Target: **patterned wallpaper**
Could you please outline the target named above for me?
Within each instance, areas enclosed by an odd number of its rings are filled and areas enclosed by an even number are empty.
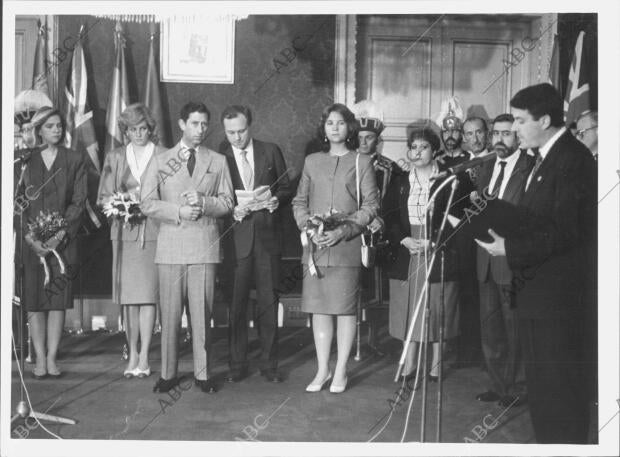
[[[235,84],[162,83],[163,102],[169,122],[167,127],[176,141],[181,136],[177,125],[178,113],[183,104],[191,100],[205,102],[213,116],[206,145],[216,151],[224,136],[219,120],[221,111],[228,104],[246,104],[253,110],[253,133],[256,138],[277,143],[283,151],[288,166],[293,168],[290,176],[295,179],[301,172],[307,144],[313,137],[323,108],[333,102],[335,16],[280,16],[252,15],[247,19],[237,22],[235,46]],[[103,19],[92,27],[84,42],[85,57],[90,75],[89,92],[99,143],[103,145],[107,99],[109,94],[114,58],[114,21]],[[149,23],[124,23],[129,83],[133,102],[143,100],[148,53]],[[92,16],[59,16],[59,39],[62,44],[64,37],[77,35],[81,24],[92,24],[99,19]],[[284,256],[297,256],[301,251],[289,207],[283,212],[286,235]],[[59,65],[59,80],[62,88],[69,70],[69,58]],[[65,99],[58,102],[64,111]]]

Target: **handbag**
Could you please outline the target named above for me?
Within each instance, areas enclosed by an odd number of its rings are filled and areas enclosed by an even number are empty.
[[[367,244],[363,230],[360,236],[362,241],[361,252],[361,261],[363,266],[367,268],[373,268],[375,264],[377,248],[374,245],[373,236],[370,237],[370,244]],[[359,160],[360,154],[358,153],[356,157],[356,191],[358,212],[361,208],[361,204],[360,200],[361,196],[360,180],[359,171]]]

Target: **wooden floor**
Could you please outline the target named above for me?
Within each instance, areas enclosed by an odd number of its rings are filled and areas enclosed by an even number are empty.
[[[380,331],[379,346],[386,356],[365,355],[360,362],[349,361],[349,384],[345,393],[338,395],[324,391],[314,394],[305,393],[305,387],[315,374],[315,359],[311,328],[283,328],[280,335],[280,367],[286,378],[283,384],[268,383],[259,375],[255,366],[251,365],[251,376],[238,384],[224,384],[223,379],[227,370],[227,351],[226,329],[217,329],[214,341],[214,374],[220,381],[220,391],[214,395],[204,394],[191,384],[191,345],[183,345],[180,372],[188,376],[180,392],[171,396],[152,392],[153,384],[159,375],[160,359],[159,335],[155,335],[151,353],[151,365],[155,372],[150,378],[125,380],[122,375],[126,362],[120,359],[124,334],[98,333],[63,337],[60,364],[65,374],[59,379],[34,380],[31,373],[32,365],[26,365],[25,381],[32,403],[36,410],[75,419],[78,425],[48,425],[49,430],[66,439],[139,440],[231,440],[335,442],[399,442],[403,433],[411,390],[393,382],[400,343],[386,335],[385,327]],[[475,395],[486,390],[487,375],[477,367],[458,370],[446,369],[443,396],[441,441],[456,443],[479,441],[486,443],[533,443],[533,434],[527,405],[505,409],[493,403],[482,403],[475,400]],[[421,391],[416,392],[404,441],[420,441]],[[437,384],[428,384],[426,441],[435,441]],[[19,398],[17,366],[13,364],[12,409]],[[27,435],[27,439],[46,438],[47,434],[35,424]],[[253,329],[252,355],[256,355],[258,348]],[[17,437],[22,430],[13,428],[12,436]],[[398,399],[399,387],[403,398]]]

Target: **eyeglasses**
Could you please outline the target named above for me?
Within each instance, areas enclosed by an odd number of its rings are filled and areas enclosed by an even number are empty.
[[[598,127],[598,125],[596,125],[588,128],[579,130],[575,132],[575,137],[580,140],[583,139],[585,132],[586,132],[593,129]]]

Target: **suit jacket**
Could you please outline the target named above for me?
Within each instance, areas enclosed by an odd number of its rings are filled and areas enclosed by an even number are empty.
[[[281,255],[282,232],[279,220],[279,212],[283,206],[290,202],[294,191],[288,175],[288,171],[281,151],[277,145],[253,139],[254,167],[254,188],[264,185],[270,186],[271,193],[279,199],[279,209],[272,214],[267,210],[252,212],[239,223],[233,224],[231,217],[227,222],[227,226],[233,225],[232,234],[225,240],[231,243],[236,259],[243,259],[251,254],[255,238],[258,237],[265,249],[273,255]],[[225,142],[220,150],[226,157],[234,190],[241,190],[245,189],[230,143]],[[234,195],[235,206],[238,200]]]
[[[387,264],[388,278],[393,279],[406,280],[409,275],[408,271],[410,256],[409,250],[400,244],[403,238],[412,236],[411,226],[408,211],[408,201],[410,190],[409,173],[395,166],[386,194],[383,204],[382,213],[386,226],[386,236],[389,242],[389,260]],[[440,243],[445,243],[445,264],[444,277],[446,281],[453,281],[458,279],[459,264],[459,251],[457,247],[459,240],[458,231],[453,230],[451,225],[447,221]],[[445,186],[436,197],[432,218],[427,215],[427,223],[431,230],[431,240],[435,241],[445,212],[450,192],[450,186]],[[473,186],[466,173],[460,173],[459,177],[460,183],[455,193],[449,214],[461,219],[468,202],[465,197],[473,190]],[[440,262],[436,258],[430,278],[430,282],[440,282]],[[429,192],[432,196],[443,180],[434,180]],[[446,169],[445,165],[438,163],[438,168],[441,172]]]
[[[303,229],[308,219],[314,215],[323,215],[332,209],[348,215],[354,226],[345,227],[346,238],[334,246],[318,251],[315,255],[316,266],[340,266],[361,267],[361,240],[359,236],[363,229],[367,225],[376,217],[379,206],[379,192],[376,185],[375,172],[369,156],[359,154],[360,204],[359,210],[357,204],[356,167],[356,152],[352,152],[340,157],[331,156],[327,153],[319,152],[306,157],[297,193],[292,202],[294,215],[298,228]],[[302,260],[307,265],[309,249],[304,249]]]
[[[105,204],[115,192],[126,192],[133,190],[140,193],[140,186],[132,187],[131,185],[135,180],[128,165],[126,157],[126,146],[122,146],[107,153],[105,158],[99,185],[97,203],[99,206]],[[147,218],[138,226],[132,226],[122,224],[117,218],[114,218],[110,228],[110,240],[136,241],[139,239],[140,231],[144,229],[144,241],[153,241],[157,240],[159,222],[155,219]],[[149,162],[153,160],[156,155],[161,154],[167,150],[163,147],[156,145],[153,155]],[[141,181],[143,184],[146,170],[141,175]]]
[[[195,154],[196,162],[192,177],[188,172],[186,159],[182,160],[183,154],[180,143],[163,153],[154,156],[145,172],[141,190],[142,210],[147,216],[159,219],[160,225],[155,262],[165,264],[187,264],[216,263],[220,262],[220,236],[217,219],[229,214],[233,207],[233,192],[229,170],[224,156],[203,146],[198,147]],[[195,190],[206,195],[203,207],[203,215],[195,221],[181,220],[179,216],[180,209],[187,201],[180,195],[186,190]]]
[[[535,319],[567,319],[579,316],[582,295],[587,273],[587,264],[584,260],[595,248],[595,233],[597,212],[596,195],[596,173],[594,160],[587,148],[566,131],[554,144],[532,179],[530,184],[522,198],[519,210],[522,223],[515,235],[506,238],[505,244],[508,263],[515,274],[517,312],[520,318]]]
[[[502,199],[516,205],[520,202],[524,192],[527,179],[534,163],[533,157],[527,155],[526,150],[514,152],[519,156],[510,176],[503,179],[508,179]],[[505,256],[492,256],[484,249],[477,245],[477,276],[479,281],[486,281],[490,269],[495,282],[499,284],[510,284],[512,280],[512,273]],[[490,161],[483,164],[479,172],[477,185],[479,195],[489,186],[492,176],[496,161]],[[487,189],[487,194],[491,194],[491,189]]]

